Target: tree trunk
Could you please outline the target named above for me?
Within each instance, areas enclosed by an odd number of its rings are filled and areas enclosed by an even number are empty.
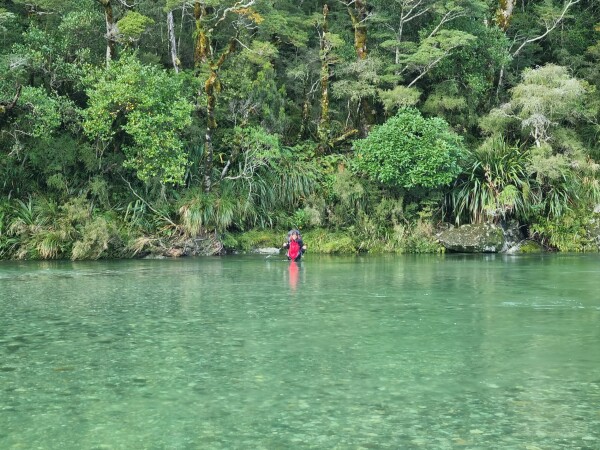
[[[354,30],[354,46],[358,59],[366,59],[367,55],[367,28],[365,24],[365,20],[367,16],[367,0],[355,0],[354,4],[354,8],[348,7],[348,12],[350,16]]]
[[[6,114],[12,110],[16,105],[20,95],[22,87],[19,83],[16,88],[16,92],[14,97],[12,101],[6,102],[0,102],[0,117],[5,114]]]
[[[354,46],[358,60],[364,60],[368,57],[367,48],[367,28],[365,22],[367,15],[367,0],[355,0],[353,9],[348,5],[348,10],[352,23],[354,31]],[[370,125],[374,122],[374,115],[369,100],[365,98],[360,99],[359,122],[359,126],[362,136],[366,136]]]
[[[499,0],[499,8],[497,12],[496,19],[499,27],[505,32],[508,28],[509,24],[512,17],[514,6],[515,0]]]
[[[173,13],[171,10],[167,14],[167,24],[171,58],[174,69],[176,73],[179,73],[180,66],[180,62],[177,53],[177,46],[175,32]]]
[[[205,153],[204,176],[204,188],[206,192],[210,192],[212,185],[212,176],[214,151],[212,139],[214,131],[217,127],[215,115],[216,97],[221,88],[218,76],[218,71],[229,56],[235,51],[236,47],[237,35],[230,40],[228,47],[221,55],[219,59],[216,63],[210,65],[210,73],[204,85],[204,90],[207,100],[207,108],[206,112],[207,116],[207,121],[205,137]]]
[[[203,182],[205,191],[210,192],[212,185],[212,161],[214,152],[212,140],[213,131],[216,127],[216,122],[214,112],[216,102],[215,91],[219,87],[215,85],[218,83],[216,71],[211,67],[210,75],[205,82],[204,87],[204,93],[206,96],[206,128],[204,140],[204,147]],[[194,4],[195,32],[194,57],[194,65],[197,72],[201,65],[208,63],[208,37],[203,22],[206,15],[206,9],[203,2],[196,0]],[[199,98],[202,94],[199,91]]]
[[[106,63],[108,67],[115,55],[116,39],[117,30],[116,29],[116,25],[114,21],[114,15],[111,0],[98,0],[100,4],[104,7],[105,20],[106,24],[106,34],[105,36],[107,40],[106,59]]]
[[[204,176],[204,187],[206,192],[210,192],[212,185],[212,167],[214,151],[212,140],[213,133],[217,126],[217,123],[215,117],[216,93],[220,88],[216,71],[211,66],[211,72],[205,83],[204,89],[207,99],[207,106],[206,111],[207,117],[205,137],[205,153]]]
[[[310,101],[306,86],[305,86],[304,90],[302,110],[301,123],[300,129],[298,135],[299,140],[305,139],[307,135],[308,124],[310,112]]]
[[[250,0],[245,4],[238,2],[233,6],[220,11],[218,19],[209,30],[205,28],[205,22],[207,18],[207,8],[204,1],[195,0],[194,5],[195,31],[194,60],[197,77],[201,73],[199,69],[202,65],[206,64],[209,70],[209,74],[204,84],[204,94],[206,98],[206,120],[205,145],[203,175],[205,192],[210,192],[212,188],[212,178],[214,150],[213,145],[213,133],[217,126],[215,112],[217,97],[221,87],[218,76],[219,70],[227,59],[236,49],[236,44],[241,30],[237,30],[235,35],[230,38],[227,48],[221,54],[218,60],[214,62],[214,56],[211,46],[210,38],[215,28],[231,13],[239,14],[251,12],[248,8],[254,4],[255,0]],[[199,99],[202,95],[199,91],[198,95]]]
[[[328,141],[330,132],[329,105],[329,92],[328,90],[330,74],[330,67],[329,54],[331,47],[327,37],[328,27],[327,18],[329,11],[328,6],[324,4],[323,11],[323,26],[322,33],[320,37],[320,51],[321,67],[320,76],[321,94],[320,107],[321,111],[317,131],[317,136],[319,141],[322,145]]]
[[[199,67],[202,63],[206,63],[208,60],[208,52],[209,48],[208,41],[208,37],[204,27],[203,20],[206,15],[206,9],[203,2],[196,0],[194,4],[195,32],[196,38],[194,50],[194,58],[195,68]]]

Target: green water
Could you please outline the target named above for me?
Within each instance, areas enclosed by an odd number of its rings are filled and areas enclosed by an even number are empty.
[[[361,258],[310,256],[297,267],[279,259],[254,256],[151,261],[20,263],[0,262],[0,449],[540,449],[600,449],[600,255],[554,255],[511,257],[496,255],[456,255]]]

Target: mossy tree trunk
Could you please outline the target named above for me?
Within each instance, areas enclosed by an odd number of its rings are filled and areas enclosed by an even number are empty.
[[[204,2],[197,0],[194,4],[195,32],[196,39],[194,57],[196,72],[200,74],[200,67],[207,64],[208,76],[204,83],[203,93],[199,93],[199,96],[206,95],[206,129],[204,141],[204,153],[203,182],[205,191],[210,192],[212,188],[213,155],[214,157],[213,137],[214,131],[217,127],[215,112],[218,94],[221,89],[218,72],[229,56],[236,50],[237,34],[230,39],[227,47],[215,62],[210,45],[210,37],[212,29],[205,29],[204,22],[208,12]],[[242,3],[238,2],[232,7],[225,10],[217,23],[221,22],[229,12],[236,10]],[[249,2],[246,6],[250,6],[254,2]]]
[[[215,115],[216,100],[221,88],[220,82],[218,76],[218,71],[229,56],[235,51],[236,47],[237,36],[231,39],[227,48],[215,63],[209,63],[210,73],[204,85],[204,92],[206,96],[207,107],[206,112],[207,118],[205,138],[205,156],[204,179],[204,188],[206,192],[210,192],[212,185],[212,177],[214,149],[212,139],[214,131],[217,127],[217,123]]]
[[[106,51],[106,61],[107,67],[115,56],[116,42],[116,37],[117,31],[116,24],[114,20],[114,14],[112,6],[111,0],[98,0],[101,5],[103,6],[104,10],[106,29],[107,48]]]
[[[358,59],[367,59],[367,28],[365,23],[367,16],[367,0],[356,0],[347,5],[348,12],[351,19],[354,31],[354,46]]]
[[[207,12],[206,8],[203,2],[197,0],[194,4],[195,34],[196,39],[194,49],[194,62],[197,69],[202,64],[207,62],[208,58],[208,38],[207,33],[204,27],[203,21],[206,16]]]
[[[320,116],[317,131],[317,136],[321,147],[323,147],[329,139],[330,135],[329,99],[330,60],[331,44],[328,39],[328,25],[327,21],[329,9],[326,3],[323,8],[323,18],[322,29],[320,33],[320,59],[321,63],[320,78],[321,93],[320,100]]]
[[[304,140],[307,136],[308,124],[310,113],[310,104],[309,97],[306,87],[304,90],[301,118],[301,124],[300,129],[298,135],[298,140]]]
[[[346,2],[347,8],[352,24],[354,32],[354,47],[358,60],[364,60],[368,57],[367,46],[367,29],[366,22],[368,15],[367,0],[355,0],[350,2]],[[359,127],[363,136],[367,136],[369,127],[374,121],[374,116],[371,105],[368,99],[363,97],[360,101],[359,118]]]
[[[506,31],[512,18],[514,6],[514,0],[499,0],[499,7],[496,14],[496,20],[499,27],[504,31]]]

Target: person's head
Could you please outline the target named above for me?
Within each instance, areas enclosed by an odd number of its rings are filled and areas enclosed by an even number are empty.
[[[295,230],[294,230],[291,232],[290,239],[294,240],[298,240],[299,236],[298,232]]]

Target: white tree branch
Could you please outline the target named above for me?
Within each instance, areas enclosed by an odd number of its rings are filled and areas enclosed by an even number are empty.
[[[561,13],[557,18],[550,23],[546,23],[546,31],[542,34],[538,36],[531,38],[527,39],[522,43],[512,55],[513,57],[517,56],[524,47],[530,44],[538,41],[544,38],[556,28],[562,21],[568,10],[574,5],[580,2],[580,0],[567,0],[565,4]]]

